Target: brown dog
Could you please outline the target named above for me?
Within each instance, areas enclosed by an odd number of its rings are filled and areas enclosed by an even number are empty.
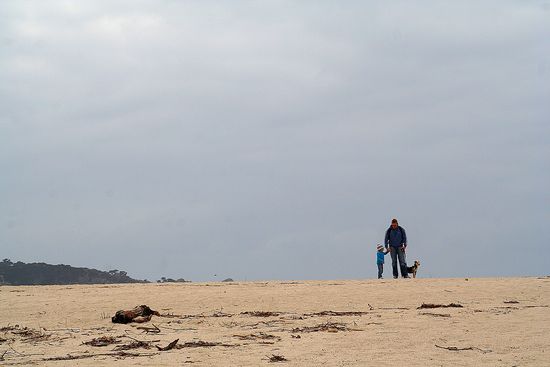
[[[159,312],[155,311],[151,309],[146,305],[137,306],[131,310],[120,310],[116,312],[115,316],[112,317],[112,323],[120,323],[124,324],[133,322],[140,323],[146,322],[151,320],[152,315],[160,316]]]
[[[414,263],[414,265],[410,267],[407,267],[407,270],[409,274],[411,273],[413,274],[413,278],[416,278],[416,274],[418,269],[420,265],[420,263],[417,259]]]

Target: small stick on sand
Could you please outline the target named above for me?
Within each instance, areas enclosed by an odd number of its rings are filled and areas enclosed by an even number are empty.
[[[154,326],[152,327],[147,327],[143,326],[137,327],[137,329],[145,331],[147,333],[160,333],[161,331],[155,324],[151,324]]]
[[[21,356],[25,356],[25,354],[19,352],[13,348],[11,344],[8,344],[8,347],[17,354]]]
[[[180,339],[177,339],[173,341],[165,347],[161,347],[157,346],[155,347],[160,351],[167,351],[173,349],[177,344],[179,340]]]

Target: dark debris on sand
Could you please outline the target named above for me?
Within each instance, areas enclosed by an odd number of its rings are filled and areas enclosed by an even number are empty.
[[[281,315],[281,312],[261,311],[247,311],[245,312],[241,312],[241,315],[246,315],[256,317],[273,317]]]
[[[127,357],[137,357],[150,356],[154,355],[150,353],[146,354],[134,353],[130,353],[122,351],[117,352],[105,353],[100,353],[92,354],[94,353],[81,354],[75,355],[77,354],[69,354],[64,356],[60,356],[45,358],[41,361],[62,361],[83,359],[92,358],[102,356],[109,356],[123,359]]]
[[[450,303],[446,305],[444,304],[437,304],[423,303],[422,305],[417,308],[418,309],[423,309],[442,308],[462,308],[464,307],[460,304],[454,303]]]
[[[126,350],[142,348],[145,349],[150,349],[152,345],[151,343],[152,342],[135,340],[129,343],[117,346],[113,349],[116,351],[122,351]]]
[[[343,323],[326,322],[326,323],[321,324],[314,326],[299,327],[291,330],[292,333],[299,333],[320,332],[322,331],[327,332],[352,331],[362,331],[359,329],[354,329],[347,327],[347,325]]]
[[[285,362],[289,360],[285,358],[285,357],[281,355],[277,355],[273,354],[272,356],[268,357],[269,362]]]
[[[85,342],[83,342],[83,344],[92,346],[96,347],[100,347],[107,346],[113,344],[117,344],[121,341],[114,337],[110,336],[100,336],[102,337],[95,338],[89,341]]]
[[[255,333],[246,335],[232,335],[235,337],[241,340],[259,340],[257,339],[264,340],[274,340],[279,341],[282,339],[279,337],[274,335],[268,334],[261,332],[257,332],[259,333]]]
[[[49,339],[52,336],[40,330],[38,330],[26,327],[22,327],[16,324],[15,326],[8,325],[4,327],[0,328],[0,332],[2,332],[5,334],[11,334],[16,337],[19,337],[21,341],[26,342],[34,342],[41,341]]]
[[[360,316],[368,314],[370,312],[362,311],[333,311],[327,310],[329,311],[323,311],[314,313],[304,314],[303,316],[307,317],[328,316]]]
[[[207,347],[221,346],[222,347],[233,347],[240,346],[237,344],[227,344],[219,342],[214,342],[200,341],[201,340],[197,341],[187,342],[182,344],[178,344],[176,347],[177,349],[186,348]]]

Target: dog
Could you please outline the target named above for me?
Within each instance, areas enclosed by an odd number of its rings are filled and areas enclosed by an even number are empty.
[[[112,322],[125,324],[133,322],[140,323],[151,321],[152,315],[160,316],[159,312],[152,309],[145,305],[137,306],[131,310],[120,310],[115,313],[115,316],[112,317]]]
[[[414,265],[410,267],[407,267],[407,270],[409,274],[413,273],[413,278],[416,278],[416,276],[418,269],[420,265],[420,263],[417,259],[414,263]]]

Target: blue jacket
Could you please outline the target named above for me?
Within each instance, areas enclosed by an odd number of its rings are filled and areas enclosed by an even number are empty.
[[[392,229],[391,227],[386,231],[385,240],[384,242],[387,247],[389,245],[396,248],[399,247],[404,244],[406,247],[407,243],[407,239],[405,229],[400,226],[399,225],[396,229]]]
[[[377,251],[377,264],[384,264],[384,256],[388,254],[390,252]]]

